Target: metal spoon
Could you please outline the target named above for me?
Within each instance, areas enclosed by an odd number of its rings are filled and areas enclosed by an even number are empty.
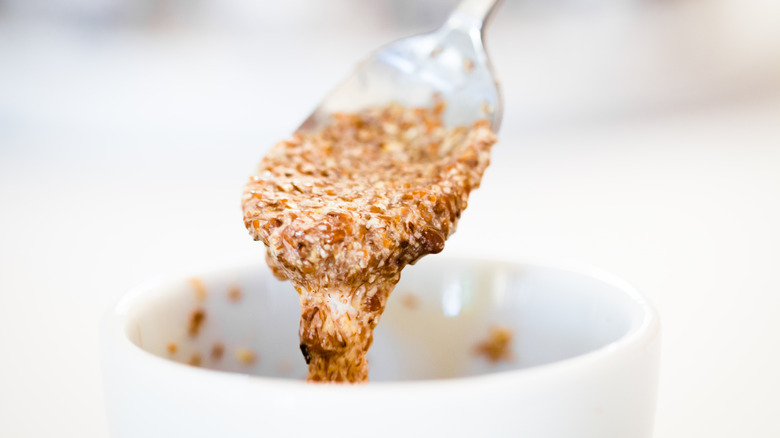
[[[356,70],[327,96],[299,128],[300,132],[320,129],[329,123],[329,115],[335,112],[355,112],[366,108],[386,105],[394,102],[409,107],[430,107],[439,98],[446,103],[443,119],[445,126],[452,127],[464,125],[468,126],[479,119],[488,119],[494,131],[498,131],[502,117],[502,100],[499,86],[483,44],[485,26],[502,0],[462,0],[451,14],[443,26],[433,32],[401,39],[379,49],[359,64]]]

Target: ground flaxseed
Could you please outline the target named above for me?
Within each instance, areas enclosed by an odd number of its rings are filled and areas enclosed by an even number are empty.
[[[228,299],[233,302],[240,302],[243,296],[243,295],[242,291],[240,287],[236,285],[234,285],[228,290],[227,295]]]
[[[193,277],[193,278],[188,279],[188,281],[194,289],[195,295],[197,300],[202,301],[206,299],[208,292],[202,280],[198,278]]]
[[[188,362],[189,365],[197,367],[201,366],[202,360],[202,356],[198,353],[193,353],[190,358]]]
[[[192,337],[196,337],[199,333],[203,323],[206,317],[205,311],[199,308],[193,311],[190,315],[188,322],[188,334]]]
[[[224,346],[222,343],[216,342],[212,347],[210,355],[211,359],[212,359],[216,361],[222,360],[221,359],[224,353]]]
[[[247,348],[241,347],[236,350],[236,357],[239,362],[244,365],[250,365],[254,364],[257,360],[257,354],[252,350]]]
[[[489,162],[489,152],[496,139],[486,120],[469,127],[443,128],[441,120],[443,104],[430,109],[410,109],[394,105],[353,114],[334,114],[331,125],[316,133],[297,133],[272,148],[246,186],[242,200],[245,224],[255,240],[263,241],[267,248],[267,261],[277,278],[290,280],[299,293],[301,309],[300,348],[309,366],[309,381],[367,381],[368,367],[365,355],[373,340],[373,331],[404,266],[415,262],[424,255],[441,252],[447,237],[453,233],[471,191],[479,186],[482,175]]]
[[[490,362],[495,363],[502,361],[512,361],[513,357],[511,349],[511,343],[513,336],[512,332],[508,327],[500,326],[495,326],[490,329],[488,336],[477,344],[475,348],[475,352],[486,359]]]

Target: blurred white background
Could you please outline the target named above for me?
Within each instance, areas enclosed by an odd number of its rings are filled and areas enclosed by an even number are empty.
[[[106,437],[98,349],[98,324],[101,314],[127,289],[151,276],[220,259],[263,255],[243,230],[239,202],[242,184],[264,152],[294,129],[323,96],[366,53],[387,41],[436,27],[455,4],[455,0],[286,0],[0,0],[0,437]],[[665,325],[656,437],[780,437],[780,278],[780,1],[769,0],[507,0],[488,30],[488,47],[505,91],[506,111],[492,165],[446,251],[522,259],[560,260],[605,267],[639,286],[657,303]]]

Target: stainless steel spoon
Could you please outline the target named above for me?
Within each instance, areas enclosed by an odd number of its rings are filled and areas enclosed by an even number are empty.
[[[446,103],[443,119],[445,126],[452,127],[471,124],[479,119],[487,119],[491,124],[493,130],[498,131],[502,117],[502,100],[499,86],[483,44],[485,26],[502,0],[462,0],[442,27],[432,32],[402,39],[381,48],[362,61],[351,75],[328,95],[300,127],[298,131],[309,131],[321,128],[329,123],[329,115],[335,112],[352,112],[396,102],[409,107],[430,107],[438,97]]]

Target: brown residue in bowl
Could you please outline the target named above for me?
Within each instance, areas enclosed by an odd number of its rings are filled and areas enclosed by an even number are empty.
[[[210,356],[213,360],[218,361],[223,357],[224,351],[224,346],[222,343],[218,342],[212,346]]]
[[[198,353],[193,353],[188,363],[189,365],[197,367],[201,365],[202,361],[202,356]]]
[[[167,344],[166,348],[169,354],[173,355],[174,354],[178,351],[178,346],[175,342],[171,342]]]
[[[511,362],[514,358],[511,348],[511,343],[513,336],[512,330],[504,326],[495,326],[490,329],[488,336],[477,344],[475,348],[476,354],[483,357],[492,363],[497,363],[501,361]]]
[[[257,360],[257,354],[252,350],[248,348],[241,347],[236,350],[236,357],[240,363],[246,365],[250,365],[254,364]]]
[[[199,308],[193,311],[190,316],[188,324],[188,333],[191,337],[195,337],[198,335],[206,316],[205,310]]]
[[[407,309],[411,310],[415,310],[419,307],[420,303],[419,298],[414,294],[410,292],[406,292],[401,296],[400,303]]]
[[[206,299],[208,293],[206,288],[202,280],[196,277],[188,278],[188,281],[192,286],[194,290],[196,299],[202,301]]]
[[[243,295],[242,291],[240,287],[236,285],[234,285],[228,289],[227,296],[230,301],[235,302],[239,302],[243,299]]]

